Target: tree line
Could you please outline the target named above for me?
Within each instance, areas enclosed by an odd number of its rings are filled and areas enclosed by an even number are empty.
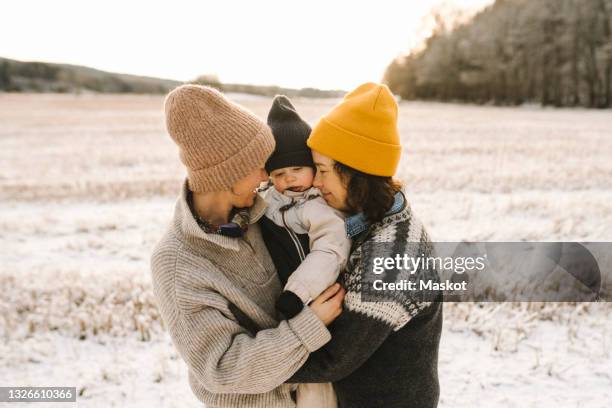
[[[188,83],[210,86],[217,89],[222,92],[229,93],[243,93],[271,97],[281,94],[291,97],[318,98],[340,98],[347,92],[342,90],[323,90],[311,87],[298,89],[288,88],[272,85],[258,85],[244,84],[222,83],[216,75],[206,74],[198,77]]]
[[[451,23],[440,14],[433,15],[436,22],[431,34],[418,49],[397,58],[387,68],[383,79],[395,93],[406,99],[425,99],[508,105],[535,103],[551,106],[581,106],[593,108],[608,108],[612,106],[612,0],[496,0],[493,4],[463,23]]]
[[[181,83],[176,81],[154,78],[123,74],[112,73],[81,66],[40,62],[25,62],[3,58],[0,58],[0,91],[15,92],[37,92],[70,93],[90,92],[103,93],[165,93]]]

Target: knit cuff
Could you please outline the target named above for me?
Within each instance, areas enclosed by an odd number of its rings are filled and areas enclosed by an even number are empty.
[[[321,347],[331,340],[331,335],[324,323],[312,312],[311,308],[305,306],[301,312],[293,318],[289,319],[288,323],[293,332],[295,333],[309,352],[313,352]]]
[[[302,301],[294,292],[286,290],[282,292],[275,305],[277,310],[283,315],[285,319],[290,319],[294,317],[302,311],[304,307],[304,303]]]
[[[285,286],[284,291],[289,291],[296,295],[300,299],[302,303],[307,304],[313,298],[311,298],[309,289],[297,279],[289,279],[288,283]]]

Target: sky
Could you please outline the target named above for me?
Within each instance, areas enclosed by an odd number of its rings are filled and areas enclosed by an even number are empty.
[[[89,66],[103,70],[187,81],[203,74],[215,74],[222,82],[348,90],[365,81],[380,81],[387,65],[399,54],[407,52],[423,36],[422,20],[440,0],[386,0],[364,1],[354,0],[264,1],[193,1],[89,0],[85,1],[53,0],[9,0],[2,3],[3,18],[0,27],[0,56],[25,61],[45,61]],[[445,0],[452,6],[476,10],[490,4],[494,0]]]

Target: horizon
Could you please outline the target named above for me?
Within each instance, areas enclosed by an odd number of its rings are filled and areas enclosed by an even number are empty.
[[[426,0],[413,4],[396,4],[390,0],[381,0],[373,7],[365,2],[351,3],[351,10],[347,12],[340,2],[325,4],[319,0],[304,7],[269,1],[266,5],[243,2],[206,4],[186,0],[174,3],[170,9],[163,5],[134,2],[125,4],[117,1],[81,3],[67,0],[50,3],[27,0],[4,5],[7,15],[15,16],[0,26],[0,35],[12,41],[0,43],[0,56],[10,59],[84,66],[109,72],[166,79],[187,82],[201,75],[215,75],[220,82],[294,88],[315,88],[323,90],[348,90],[363,82],[381,81],[386,67],[393,59],[417,45],[427,34],[423,20],[435,6],[444,4],[448,7],[468,9],[472,13],[490,4],[494,0]],[[97,14],[95,20],[90,18],[92,10]]]

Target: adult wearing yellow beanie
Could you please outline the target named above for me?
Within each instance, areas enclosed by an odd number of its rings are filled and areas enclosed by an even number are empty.
[[[317,171],[313,185],[318,188],[329,205],[344,212],[346,232],[353,242],[348,265],[338,280],[346,290],[342,313],[329,328],[333,338],[322,349],[311,354],[306,363],[290,378],[289,382],[333,382],[339,407],[432,408],[438,406],[439,384],[437,366],[443,312],[440,293],[433,291],[406,291],[378,290],[373,279],[372,260],[407,256],[412,258],[433,256],[431,243],[425,228],[413,212],[399,184],[392,178],[397,168],[401,153],[397,124],[398,105],[386,85],[366,83],[351,92],[317,123],[308,140]],[[438,271],[421,265],[410,276],[417,281],[440,281]],[[390,274],[378,276],[386,282],[392,282],[396,279]]]

